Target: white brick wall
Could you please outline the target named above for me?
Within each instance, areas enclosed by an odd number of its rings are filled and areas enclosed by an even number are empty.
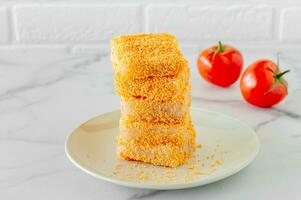
[[[93,42],[108,41],[113,35],[139,32],[141,31],[140,26],[140,18],[138,15],[139,11],[137,6],[124,5],[126,6],[18,6],[14,9],[14,13],[16,20],[16,33],[18,42],[37,43],[59,43],[64,42],[68,43],[73,42]]]
[[[1,1],[0,13],[0,46],[27,46],[34,45],[45,46],[50,45],[69,46],[92,45],[96,46],[107,45],[111,37],[115,35],[140,32],[170,32],[176,34],[180,38],[183,45],[190,46],[196,46],[202,43],[210,43],[221,40],[238,43],[248,47],[255,47],[259,46],[300,48],[301,36],[301,2],[296,0],[279,1],[265,0],[243,1],[229,0],[217,1],[201,0],[197,1],[189,0],[167,1],[163,4],[158,1],[140,1],[136,0],[126,1],[115,1],[111,4],[106,1],[85,1],[77,3],[72,1],[56,2],[36,2],[32,0],[22,1]]]
[[[294,8],[284,9],[281,14],[280,39],[284,41],[297,41],[301,42],[301,7],[299,8]]]
[[[8,13],[6,8],[0,7],[0,43],[4,43],[9,41],[10,37],[9,34],[10,36],[9,20]]]
[[[186,6],[150,6],[147,10],[146,16],[147,30],[150,32],[154,32],[167,31],[175,34],[182,39],[201,40],[213,39],[214,40],[246,40],[250,41],[259,40],[271,40],[272,38],[273,13],[271,8],[254,6],[253,7],[231,6],[227,8],[219,6],[218,7]]]

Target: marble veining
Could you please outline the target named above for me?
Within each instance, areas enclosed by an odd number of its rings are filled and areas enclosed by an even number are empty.
[[[280,53],[281,65],[286,69],[286,65],[293,71],[286,76],[289,83],[289,96],[282,103],[271,109],[262,109],[251,106],[244,102],[240,94],[238,84],[226,89],[218,88],[207,83],[200,78],[195,66],[196,53],[185,52],[190,62],[192,71],[192,84],[193,106],[221,112],[243,120],[255,130],[260,140],[261,148],[259,155],[253,163],[241,172],[227,179],[206,186],[183,190],[170,191],[141,190],[122,187],[93,178],[80,171],[68,161],[64,153],[64,141],[66,136],[80,124],[90,118],[99,114],[118,109],[119,105],[119,98],[114,94],[113,83],[113,72],[109,59],[109,54],[90,51],[86,53],[80,50],[61,49],[57,51],[44,49],[26,50],[19,49],[8,53],[1,49],[0,58],[0,159],[0,197],[5,200],[24,199],[174,199],[227,199],[231,200],[240,199],[300,199],[301,173],[301,66],[298,55]],[[245,52],[246,64],[261,56],[260,52]],[[273,59],[276,55],[270,54],[265,54]]]

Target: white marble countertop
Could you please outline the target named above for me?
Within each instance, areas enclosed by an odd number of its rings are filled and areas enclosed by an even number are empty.
[[[192,70],[193,106],[218,111],[241,119],[255,129],[261,142],[261,150],[255,161],[241,172],[227,179],[205,186],[191,189],[174,191],[157,191],[134,189],[119,186],[96,179],[79,170],[69,162],[64,152],[64,139],[77,126],[88,119],[99,114],[117,109],[119,105],[119,98],[114,94],[112,78],[113,74],[109,60],[108,54],[99,54],[89,50],[73,50],[61,48],[50,49],[36,48],[36,49],[0,50],[0,199],[4,200],[27,199],[74,199],[191,199],[221,200],[256,199],[301,199],[301,60],[297,54],[281,54],[281,64],[285,69],[289,68],[293,71],[286,76],[289,83],[289,95],[282,103],[271,109],[260,109],[247,104],[243,101],[237,84],[227,89],[218,88],[208,84],[199,77],[195,67],[196,51],[187,51],[186,54],[191,63]],[[254,52],[244,52],[246,65],[253,59],[264,57],[275,58],[275,54],[263,53]]]

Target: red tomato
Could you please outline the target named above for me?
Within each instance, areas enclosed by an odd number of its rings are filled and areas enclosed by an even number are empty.
[[[228,45],[223,45],[220,41],[219,44],[210,48],[203,50],[198,57],[197,64],[200,75],[207,81],[219,86],[227,87],[236,82],[240,75],[242,70],[243,64],[243,58],[240,52],[236,49]]]
[[[261,107],[270,107],[279,102],[287,95],[287,83],[283,76],[286,73],[290,71],[288,70],[281,73],[278,66],[273,62],[269,60],[259,60],[249,66],[243,74],[240,82],[240,86],[241,92],[245,100],[251,104]]]

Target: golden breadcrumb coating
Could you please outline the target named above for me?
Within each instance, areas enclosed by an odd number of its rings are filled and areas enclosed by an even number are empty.
[[[184,95],[184,98],[182,94],[178,97],[176,97],[170,101],[158,102],[146,99],[128,98],[121,97],[121,117],[130,121],[145,121],[153,123],[155,122],[162,123],[178,123],[183,121],[185,116],[189,111],[189,107],[191,104],[191,91],[190,86]]]
[[[182,121],[178,123],[158,123],[156,122],[152,123],[145,121],[132,121],[122,118],[120,118],[119,127],[119,133],[125,137],[133,138],[135,137],[147,135],[166,134],[172,135],[173,134],[182,134],[186,129],[190,120],[190,116],[188,112],[184,117],[183,121]]]
[[[158,33],[154,34],[141,34],[120,36],[116,37],[111,40],[111,61],[114,68],[116,72],[119,72],[125,75],[131,79],[143,79],[148,77],[169,76],[175,76],[180,72],[182,67],[187,65],[187,60],[184,59],[179,47],[178,43],[175,37],[167,33]]]
[[[117,153],[120,158],[127,160],[132,160],[141,161],[163,166],[172,167],[178,166],[186,162],[194,151],[196,147],[195,140],[196,135],[190,117],[189,108],[191,104],[191,87],[189,83],[190,76],[190,72],[187,60],[183,56],[180,50],[177,40],[173,35],[166,33],[151,34],[124,35],[113,38],[111,42],[111,60],[115,73],[115,89],[118,95],[121,96],[121,114],[119,130],[119,135],[117,139]]]
[[[185,94],[184,90],[186,90],[189,84],[190,71],[188,66],[183,66],[181,71],[178,75],[170,77],[151,77],[143,79],[130,79],[120,73],[116,73],[114,78],[115,82],[115,89],[118,95],[129,98],[130,97],[140,98],[142,99],[158,101],[168,101],[172,100],[176,96],[181,94]]]
[[[188,160],[190,156],[195,150],[195,138],[196,134],[191,121],[186,122],[185,129],[178,127],[178,129],[182,131],[178,132],[173,130],[146,134],[140,134],[140,136],[130,137],[126,134],[120,134],[118,138],[118,148],[117,153],[120,158],[128,160],[133,160],[147,162],[156,165],[171,167],[176,167],[184,163]],[[167,125],[168,129],[173,129],[172,126]],[[148,133],[146,130],[144,133]]]

